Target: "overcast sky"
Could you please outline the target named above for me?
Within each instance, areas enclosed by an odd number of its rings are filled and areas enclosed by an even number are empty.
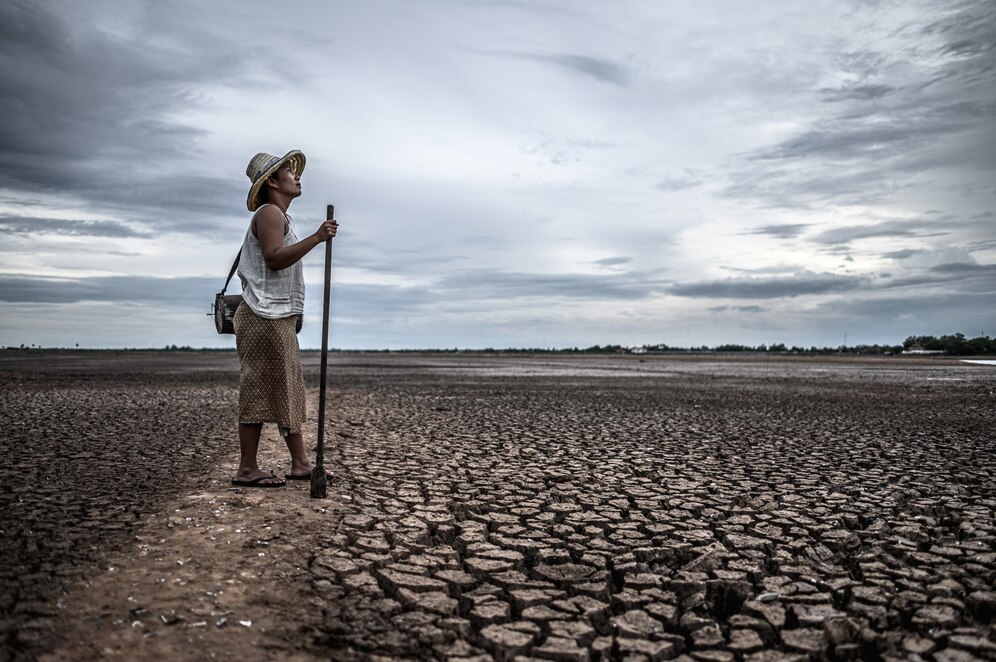
[[[5,0],[0,6],[0,231],[0,345],[108,347],[234,346],[234,336],[218,336],[207,313],[246,231],[246,165],[255,152],[305,151],[304,193],[290,208],[299,236],[311,234],[332,202],[342,226],[335,241],[332,346],[341,348],[512,347],[783,342],[792,346],[897,343],[912,334],[996,334],[996,2],[671,0],[667,2],[396,1],[175,2]],[[320,347],[323,250],[305,257],[308,300],[301,346]]]

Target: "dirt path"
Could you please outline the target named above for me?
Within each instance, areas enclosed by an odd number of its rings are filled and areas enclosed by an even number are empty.
[[[107,559],[103,572],[75,589],[66,601],[62,621],[66,644],[39,659],[49,661],[113,659],[228,660],[318,660],[304,649],[315,635],[311,629],[323,606],[316,603],[307,566],[318,539],[336,529],[341,503],[351,497],[336,491],[334,481],[327,500],[311,500],[308,481],[292,481],[283,489],[235,489],[223,478],[235,474],[234,459],[192,481],[204,488],[174,501],[140,527],[130,548]],[[288,464],[282,442],[271,430],[261,443],[260,466],[277,468]]]

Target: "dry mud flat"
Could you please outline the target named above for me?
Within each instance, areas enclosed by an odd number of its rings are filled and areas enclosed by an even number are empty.
[[[71,465],[93,480],[63,480],[50,462],[26,479],[24,475],[53,445],[36,443],[39,424],[6,442],[3,490],[2,588],[13,597],[0,602],[8,657],[55,650],[56,659],[93,656],[243,657],[352,659],[567,660],[996,659],[996,519],[996,369],[944,361],[788,359],[550,358],[337,355],[333,360],[333,489],[327,502],[309,501],[305,485],[250,493],[204,477],[231,469],[230,408],[236,399],[231,355],[157,358],[140,370],[126,357],[61,373],[0,362],[4,380],[19,375],[2,399],[5,420],[55,420],[49,433],[74,448]],[[135,393],[159,393],[166,421],[137,409],[116,452],[101,450],[122,398]],[[102,564],[101,548],[118,563],[134,589],[169,563],[180,577],[169,593],[125,591]],[[107,484],[122,476],[110,457],[123,453],[139,472],[105,504]],[[252,531],[222,556],[208,542],[236,535],[211,524],[217,518]],[[64,508],[86,507],[87,520],[67,528]],[[177,450],[193,434],[206,453],[189,458]],[[76,496],[54,510],[43,503],[65,489]],[[133,451],[155,427],[162,445]],[[71,422],[83,405],[91,413],[83,429]],[[89,613],[78,601],[103,590]],[[149,557],[133,550],[158,544]]]

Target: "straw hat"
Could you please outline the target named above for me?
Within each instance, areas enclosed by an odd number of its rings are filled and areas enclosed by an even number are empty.
[[[278,157],[267,153],[258,153],[251,160],[246,170],[246,175],[251,179],[251,186],[247,199],[247,206],[249,211],[255,211],[259,205],[258,199],[260,190],[268,178],[278,170],[284,163],[290,162],[295,174],[300,176],[304,170],[306,161],[305,156],[300,150],[292,150],[282,157]]]

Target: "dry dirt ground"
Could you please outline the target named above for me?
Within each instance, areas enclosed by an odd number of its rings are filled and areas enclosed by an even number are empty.
[[[199,659],[689,660],[898,659],[951,660],[996,659],[996,488],[996,368],[947,360],[711,357],[558,357],[335,354],[331,360],[329,467],[336,473],[326,500],[309,499],[307,480],[273,490],[234,488],[237,361],[234,353],[28,353],[0,352],[0,412],[5,423],[0,453],[0,660]],[[263,465],[281,474],[289,463],[275,430],[266,429]],[[317,355],[305,361],[313,419],[317,401]]]

